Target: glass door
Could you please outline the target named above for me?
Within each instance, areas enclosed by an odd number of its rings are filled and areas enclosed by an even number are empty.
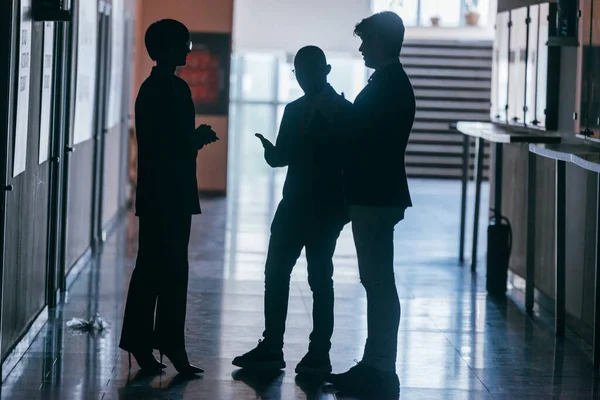
[[[108,73],[110,70],[110,15],[106,8],[98,13],[97,58],[96,57],[97,72],[96,95],[95,104],[97,105],[95,111],[94,136],[96,144],[94,147],[94,167],[93,178],[94,179],[92,200],[93,202],[92,211],[91,238],[92,246],[96,246],[103,242],[104,238],[103,229],[102,206],[104,182],[104,154],[106,146],[106,129],[109,79]]]
[[[7,38],[11,38],[11,40],[4,40],[0,41],[0,89],[1,103],[10,105],[7,107],[0,107],[0,277],[3,277],[5,252],[4,251],[5,236],[6,196],[12,191],[12,186],[7,185],[7,173],[6,169],[8,160],[8,146],[9,118],[12,109],[8,100],[10,97],[10,78],[14,75],[11,67],[13,64],[11,56],[13,50],[11,45],[14,41],[12,28],[14,19],[13,12],[13,1],[4,1],[0,3],[0,37]],[[0,299],[2,299],[2,285],[3,279],[0,279]]]
[[[526,88],[525,113],[525,124],[536,126],[539,124],[536,113],[537,103],[537,92],[539,88],[537,79],[539,62],[538,55],[540,51],[539,46],[539,41],[540,13],[539,6],[529,6],[528,29],[529,33],[527,47],[527,65]],[[542,42],[543,48],[547,47]]]
[[[509,50],[510,30],[509,32],[510,12],[497,13],[496,28],[493,53],[492,96],[491,117],[492,121],[505,123],[508,122],[507,110],[508,104]]]
[[[588,65],[589,71],[588,85],[589,91],[589,101],[588,128],[596,138],[600,138],[600,2],[594,1],[592,5],[590,29],[590,40]]]
[[[537,36],[537,53],[536,62],[537,72],[536,77],[535,118],[536,126],[546,128],[547,126],[546,110],[548,103],[548,80],[549,58],[549,52],[547,44],[550,28],[549,22],[550,12],[550,7],[548,3],[539,5],[539,26]]]
[[[508,119],[510,123],[517,124],[525,124],[525,118],[524,111],[525,101],[526,71],[527,47],[527,24],[528,8],[525,7],[511,11],[511,23],[509,63],[509,96]]]

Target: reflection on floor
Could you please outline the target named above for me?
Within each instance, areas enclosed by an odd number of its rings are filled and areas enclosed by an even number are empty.
[[[191,269],[187,329],[188,350],[192,360],[208,370],[203,378],[191,381],[180,380],[170,366],[163,376],[147,377],[136,375],[137,367],[128,372],[126,355],[117,349],[121,318],[129,277],[135,260],[135,219],[130,216],[107,242],[99,260],[82,272],[71,288],[65,305],[52,312],[51,320],[2,386],[2,397],[12,399],[224,399],[332,399],[336,397],[311,382],[296,381],[293,369],[305,352],[311,324],[309,313],[311,298],[306,279],[305,260],[301,261],[294,274],[285,351],[288,370],[260,379],[236,370],[231,364],[232,358],[254,346],[262,330],[263,265],[268,237],[268,223],[276,203],[257,194],[255,182],[247,182],[227,200],[204,200],[204,215],[195,218],[190,249]],[[499,302],[486,298],[484,270],[472,275],[469,268],[461,268],[456,261],[460,185],[452,182],[412,181],[415,206],[397,228],[396,249],[397,280],[403,308],[397,365],[402,384],[401,399],[448,399],[595,398],[598,392],[589,359],[569,342],[557,343],[545,323],[525,317],[521,307],[510,300]],[[333,339],[332,360],[336,371],[346,370],[360,357],[365,335],[365,296],[357,277],[354,250],[347,226],[340,240],[336,257],[336,331]],[[92,317],[97,312],[108,321],[111,330],[99,336],[73,334],[64,326],[72,317]]]

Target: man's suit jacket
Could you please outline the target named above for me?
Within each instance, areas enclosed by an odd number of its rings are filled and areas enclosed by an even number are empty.
[[[344,147],[339,139],[344,133],[344,125],[340,123],[330,122],[317,112],[317,104],[304,96],[286,106],[274,149],[265,152],[266,161],[273,167],[289,166],[283,190],[283,201],[293,205],[298,213],[307,212],[340,216],[345,214],[342,171],[343,167]],[[328,85],[325,94],[350,107],[352,104],[336,93],[332,87]]]
[[[186,82],[174,75],[161,71],[155,67],[151,74],[141,86],[135,105],[135,121],[138,146],[138,179],[136,197],[136,215],[141,216],[171,215],[176,214],[185,215],[200,214],[200,209],[196,176],[196,160],[198,148],[191,140],[195,127],[195,109],[190,89]]]
[[[373,74],[367,85],[355,100],[348,119],[348,135],[349,153],[344,173],[347,201],[351,205],[386,207],[412,207],[405,167],[405,153],[415,116],[415,97],[411,83],[401,64],[395,63],[384,67]]]

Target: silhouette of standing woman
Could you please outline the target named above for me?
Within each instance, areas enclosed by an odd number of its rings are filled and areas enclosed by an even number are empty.
[[[139,245],[136,265],[131,278],[123,324],[120,347],[129,353],[129,367],[132,354],[142,370],[157,371],[166,367],[162,362],[163,353],[169,358],[179,373],[188,374],[202,373],[203,369],[190,365],[185,348],[184,332],[186,311],[188,276],[188,248],[192,215],[200,213],[196,176],[196,153],[205,145],[217,140],[216,134],[206,124],[195,129],[195,110],[189,86],[175,74],[177,67],[185,65],[192,46],[188,29],[176,20],[161,20],[151,25],[146,32],[145,43],[149,55],[157,64],[141,87],[135,105],[135,121],[138,146],[138,182],[136,194],[136,214],[139,218]],[[153,349],[159,349],[161,356],[161,363],[154,358]]]

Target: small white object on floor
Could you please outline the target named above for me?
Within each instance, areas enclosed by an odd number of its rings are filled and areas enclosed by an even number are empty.
[[[82,332],[99,333],[104,331],[108,329],[108,325],[104,319],[100,317],[101,316],[97,313],[93,318],[89,320],[85,320],[80,318],[74,318],[66,323],[67,327],[73,330]]]

